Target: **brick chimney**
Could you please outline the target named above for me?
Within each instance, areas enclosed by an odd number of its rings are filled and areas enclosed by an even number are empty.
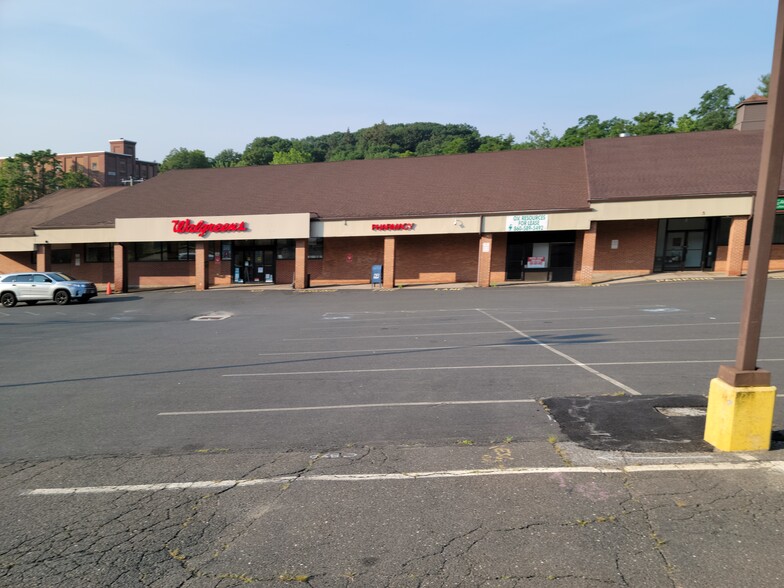
[[[736,106],[737,111],[735,124],[733,128],[740,131],[757,130],[763,130],[765,122],[768,98],[755,94],[740,103]]]
[[[136,142],[127,140],[122,138],[117,140],[109,140],[110,148],[110,152],[115,153],[128,155],[135,159],[136,157]]]

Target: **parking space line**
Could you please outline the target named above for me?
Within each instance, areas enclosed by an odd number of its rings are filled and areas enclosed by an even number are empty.
[[[139,492],[155,492],[165,490],[214,489],[241,488],[263,485],[308,482],[332,482],[417,481],[451,478],[468,478],[488,476],[528,476],[564,474],[610,475],[683,471],[721,472],[746,471],[772,471],[784,474],[784,461],[717,462],[672,463],[645,465],[630,465],[618,467],[574,466],[538,467],[512,467],[506,468],[383,473],[347,474],[313,474],[281,476],[270,478],[222,480],[144,484],[29,489],[20,492],[20,496],[53,496]]]
[[[458,401],[441,401],[419,402],[359,404],[298,407],[267,408],[251,409],[238,409],[195,411],[165,412],[158,413],[158,416],[210,415],[221,414],[264,413],[310,411],[386,408],[427,407],[496,404],[536,403],[536,399],[510,399],[504,400]]]
[[[505,326],[522,337],[555,354],[583,369],[599,377],[630,394],[635,395],[641,395],[641,393],[611,377],[596,370],[582,362],[559,350],[523,332],[504,321],[495,317],[483,310],[477,309],[480,313]]]
[[[633,395],[640,395],[642,394],[604,374],[592,369],[592,366],[631,366],[685,364],[700,364],[733,363],[734,359],[725,358],[721,359],[693,360],[665,360],[643,361],[607,362],[594,362],[584,363],[574,360],[567,363],[525,364],[504,364],[457,366],[432,366],[397,368],[350,369],[342,370],[324,370],[281,372],[265,372],[230,374],[222,374],[222,377],[247,377],[321,375],[367,373],[433,371],[499,369],[523,369],[565,367],[578,367],[586,370]],[[757,360],[761,362],[775,362],[784,361],[784,358],[766,358]],[[545,344],[538,345],[549,348],[554,353],[566,359],[570,357],[551,348]]]
[[[370,353],[404,352],[413,351],[433,351],[446,350],[467,349],[475,347],[473,346],[439,346],[435,347],[420,347],[398,348],[366,349],[338,350],[331,349],[327,350],[310,351],[260,353],[259,356],[276,356],[325,354],[329,354]],[[497,345],[500,346],[506,346],[507,344]]]
[[[559,363],[557,364],[524,364],[502,365],[481,365],[459,366],[436,366],[393,368],[356,369],[344,370],[329,370],[286,372],[268,372],[233,374],[223,374],[222,377],[244,377],[277,376],[319,375],[332,374],[363,373],[398,372],[434,371],[443,370],[466,370],[489,369],[511,369],[549,367],[573,367],[574,363]]]
[[[281,340],[290,342],[325,340],[331,341],[343,339],[402,338],[413,338],[433,336],[443,337],[452,336],[472,336],[494,334],[508,334],[507,330],[502,331],[491,331],[483,332],[479,331],[451,333],[447,332],[435,333],[418,333],[375,335],[359,335],[332,337],[319,337],[287,338]],[[580,327],[545,329],[528,329],[528,333],[547,333],[589,331],[600,331],[630,329],[659,328],[680,328],[694,326],[716,326],[739,325],[738,321],[732,322],[712,322],[690,323],[676,323],[665,325],[659,324],[651,325],[605,326],[600,328],[594,327]]]

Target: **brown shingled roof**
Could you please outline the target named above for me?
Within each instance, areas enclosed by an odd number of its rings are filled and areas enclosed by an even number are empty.
[[[716,131],[593,140],[585,142],[590,201],[594,201],[714,195],[751,194],[755,192],[761,152],[762,131]]]
[[[85,209],[66,214],[45,224],[50,227],[101,226],[113,223],[116,218],[143,218],[187,215],[208,216],[309,212],[325,219],[405,217],[477,213],[570,210],[588,208],[584,159],[581,147],[533,151],[511,151],[444,156],[233,168],[181,170],[169,171],[129,189],[128,193],[105,199]]]
[[[103,188],[68,189],[59,191],[43,197],[7,214],[0,216],[0,236],[31,236],[35,234],[33,228],[43,224],[59,216],[72,212],[101,200],[124,189],[123,187],[107,187]]]

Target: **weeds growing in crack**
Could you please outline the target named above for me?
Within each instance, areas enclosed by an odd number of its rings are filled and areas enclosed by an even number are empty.
[[[552,446],[554,450],[559,457],[566,466],[571,467],[575,464],[571,461],[568,457],[565,451],[558,443],[557,437],[553,435],[548,436],[548,441]]]

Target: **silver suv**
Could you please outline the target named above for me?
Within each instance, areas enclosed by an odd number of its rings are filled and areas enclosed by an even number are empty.
[[[97,296],[97,290],[94,283],[86,281],[77,280],[65,274],[57,272],[26,272],[0,275],[0,304],[5,307],[13,307],[20,301],[32,306],[39,301],[53,301],[61,306],[73,300],[80,302],[86,302],[91,298]]]

